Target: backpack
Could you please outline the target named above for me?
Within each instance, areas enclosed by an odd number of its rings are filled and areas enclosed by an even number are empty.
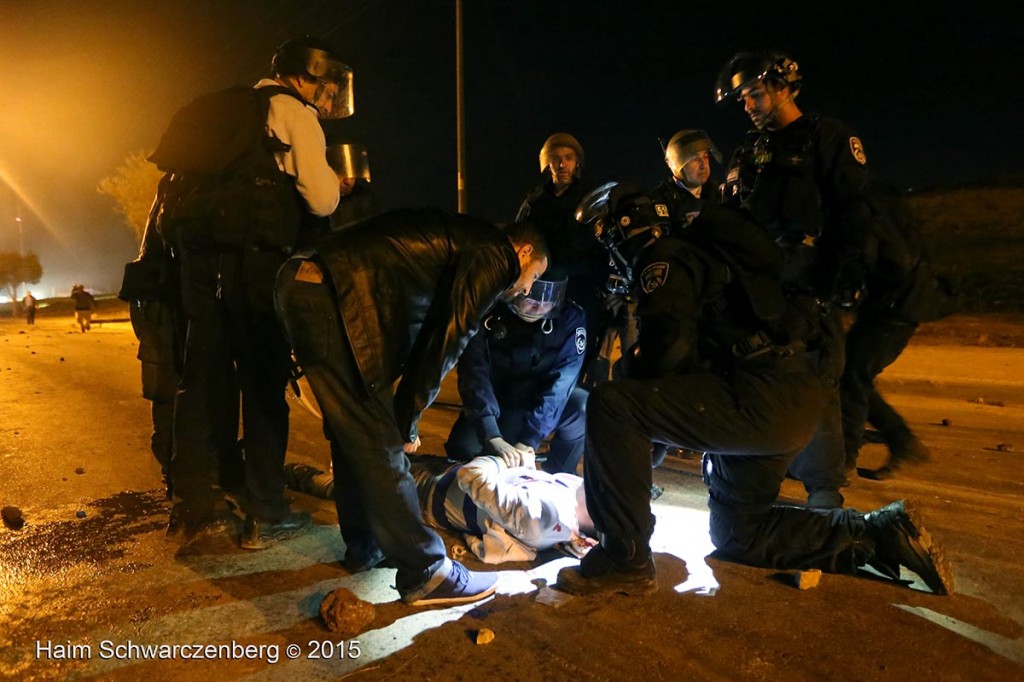
[[[266,123],[270,97],[279,94],[297,95],[283,86],[256,87],[235,86],[198,97],[174,114],[156,149],[148,159],[166,173],[164,199],[156,222],[159,233],[169,245],[181,248],[216,248],[250,246],[288,251],[294,246],[302,220],[302,205],[291,177],[278,168],[274,154],[291,148],[266,132]]]

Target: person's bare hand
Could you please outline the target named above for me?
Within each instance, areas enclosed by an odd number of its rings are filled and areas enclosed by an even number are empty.
[[[421,440],[418,435],[413,442],[409,443],[405,443],[403,446],[403,451],[407,454],[412,454],[417,451],[421,444]]]

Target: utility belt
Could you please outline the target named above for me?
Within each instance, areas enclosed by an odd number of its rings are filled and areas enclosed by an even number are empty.
[[[806,340],[801,339],[782,344],[773,341],[765,331],[760,331],[741,339],[731,345],[731,367],[747,370],[757,368],[769,368],[785,372],[802,372],[814,369],[819,358],[819,350],[809,348]]]
[[[733,356],[740,361],[743,362],[767,355],[782,357],[791,356],[807,350],[807,343],[801,340],[782,345],[774,343],[765,332],[760,331],[733,344],[732,349]]]

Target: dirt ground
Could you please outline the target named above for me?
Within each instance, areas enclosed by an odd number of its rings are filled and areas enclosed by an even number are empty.
[[[82,335],[59,305],[42,310],[35,329],[8,318],[0,319],[0,506],[17,506],[26,520],[21,531],[0,526],[0,677],[12,679],[161,679],[550,680],[1024,680],[1024,317],[959,316],[923,327],[909,349],[882,377],[883,390],[933,452],[933,460],[887,481],[854,480],[844,491],[849,506],[866,510],[903,497],[914,501],[951,559],[957,578],[956,595],[937,597],[915,580],[901,586],[872,575],[853,577],[825,575],[816,590],[796,590],[792,574],[737,565],[710,556],[705,495],[695,459],[672,458],[654,476],[666,492],[656,503],[658,526],[654,541],[660,590],[649,598],[573,599],[544,588],[570,559],[550,552],[531,564],[471,567],[501,571],[498,595],[482,604],[456,608],[414,609],[397,602],[388,568],[351,576],[337,563],[343,551],[331,503],[295,493],[293,505],[313,512],[317,526],[311,534],[261,552],[177,558],[162,534],[168,507],[160,492],[159,470],[148,451],[149,408],[139,395],[135,342],[122,307],[104,302],[93,331]],[[377,607],[370,629],[342,643],[315,615],[324,594],[343,585]],[[316,419],[294,400],[289,459],[325,466],[328,454]],[[205,660],[189,660],[180,652],[157,661],[126,646],[212,644],[224,649]],[[437,454],[456,412],[439,406],[426,414],[424,450]],[[782,497],[795,504],[804,500],[800,484],[787,480]],[[496,633],[492,643],[477,646],[473,637],[484,627]],[[863,454],[867,463],[884,456],[877,445]],[[458,401],[448,381],[439,402]],[[462,543],[447,536],[450,549]]]

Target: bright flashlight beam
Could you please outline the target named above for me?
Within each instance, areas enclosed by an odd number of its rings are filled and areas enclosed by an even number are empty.
[[[0,181],[11,189],[28,212],[32,214],[47,233],[55,238],[63,246],[67,245],[64,239],[52,227],[53,221],[34,200],[30,197],[28,193],[14,177],[2,160],[0,160]],[[26,215],[18,215],[24,221]],[[23,222],[22,229],[25,227]]]

